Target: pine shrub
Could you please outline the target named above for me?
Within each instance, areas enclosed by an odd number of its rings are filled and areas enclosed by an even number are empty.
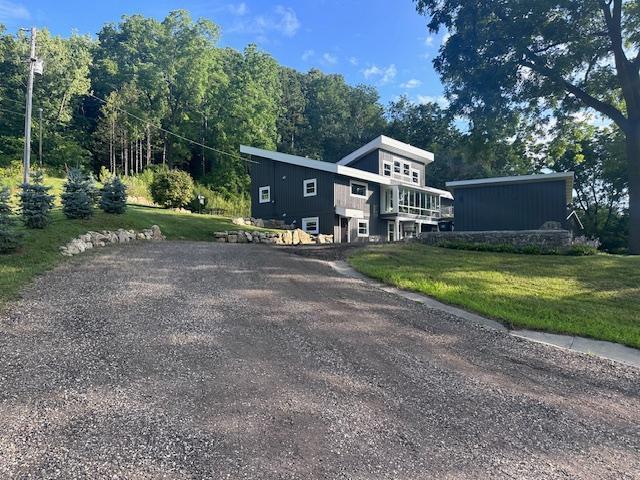
[[[51,217],[50,213],[53,206],[54,196],[47,194],[51,187],[43,185],[44,176],[41,171],[37,171],[32,174],[32,179],[31,183],[22,185],[22,192],[20,193],[21,203],[21,211],[24,224],[29,228],[44,228],[50,223]]]
[[[124,213],[126,209],[127,193],[127,186],[121,181],[119,177],[114,176],[104,183],[101,193],[100,207],[104,212],[114,214],[120,214]]]
[[[156,204],[169,208],[178,208],[187,205],[192,199],[194,187],[193,178],[186,172],[178,170],[168,170],[166,171],[159,171],[155,173],[150,189],[153,200]]]
[[[68,174],[67,178],[61,198],[64,215],[70,219],[85,219],[93,216],[93,208],[96,198],[96,190],[92,176],[84,174],[80,169],[71,169]]]
[[[0,254],[14,251],[20,244],[22,236],[15,230],[15,219],[10,204],[10,190],[6,187],[1,189],[0,190]]]

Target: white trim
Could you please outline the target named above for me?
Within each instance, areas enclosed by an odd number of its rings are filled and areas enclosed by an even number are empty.
[[[350,187],[350,195],[351,197],[367,199],[368,197],[368,191],[369,193],[368,185],[366,182],[362,182],[353,180],[350,180],[349,189]],[[353,192],[353,187],[354,183],[355,185],[364,186],[365,188],[365,195],[361,195],[355,194]]]
[[[361,238],[365,237],[369,237],[369,220],[367,219],[358,219],[357,222],[357,236]],[[366,231],[365,235],[360,233],[360,228],[361,224],[367,225],[366,226]]]
[[[314,234],[318,234],[319,232],[319,217],[304,217],[306,218],[302,218],[301,226],[303,231],[307,233]],[[306,225],[310,222],[315,222],[317,227],[313,230],[309,230]]]
[[[341,207],[336,207],[335,209],[335,213],[339,216],[349,218],[364,218],[364,212],[360,210]]]
[[[303,180],[303,195],[304,197],[308,197],[317,196],[317,181],[316,177],[311,179],[307,179]],[[313,193],[308,193],[307,190],[307,186],[311,184],[315,185],[314,186]]]
[[[383,161],[383,171],[382,175],[385,177],[392,177],[393,171],[393,163],[388,161]],[[389,168],[389,174],[387,175],[385,175],[385,166],[388,166]]]
[[[370,152],[377,149],[383,149],[392,153],[395,153],[426,164],[433,162],[434,158],[433,153],[427,151],[399,141],[392,138],[381,135],[343,158],[336,163],[339,165],[347,165]]]
[[[306,158],[274,151],[261,149],[249,146],[241,145],[240,150],[241,153],[270,159],[281,162],[324,171],[362,180],[369,181],[386,185],[391,185],[391,178],[365,171],[332,163]]]
[[[270,190],[270,186],[266,185],[268,186],[260,186],[259,189],[259,193],[258,197],[259,199],[259,203],[263,204],[264,203],[270,203],[271,201]],[[263,200],[262,195],[263,191],[267,191],[267,196],[268,198]]]

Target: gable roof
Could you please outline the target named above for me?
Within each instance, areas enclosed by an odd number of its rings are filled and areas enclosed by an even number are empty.
[[[433,162],[434,158],[433,153],[418,148],[383,135],[381,135],[338,161],[337,164],[342,165],[347,165],[367,154],[377,149],[381,149],[427,164]]]
[[[377,174],[339,164],[326,162],[279,152],[241,145],[240,150],[241,153],[270,159],[276,161],[337,174],[346,176],[352,178],[368,181],[385,185],[394,185],[398,183],[391,179]],[[436,194],[451,199],[453,198],[450,192],[431,187],[415,186],[410,186],[410,188]]]
[[[524,175],[486,178],[467,180],[446,182],[447,188],[454,189],[460,187],[477,187],[494,185],[531,183],[552,181],[557,180],[563,180],[566,184],[566,193],[567,203],[571,203],[573,198],[573,190],[574,172],[570,171],[568,172],[550,173],[546,174]]]

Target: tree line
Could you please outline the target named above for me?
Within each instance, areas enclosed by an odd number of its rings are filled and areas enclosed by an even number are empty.
[[[156,164],[187,171],[201,184],[231,198],[247,195],[249,184],[248,163],[239,153],[240,143],[333,162],[382,133],[434,152],[437,160],[428,169],[428,183],[442,188],[447,180],[499,175],[532,173],[543,168],[583,167],[588,164],[608,162],[612,154],[624,159],[619,128],[612,126],[599,137],[588,126],[567,120],[544,134],[554,141],[537,144],[540,134],[511,109],[465,108],[461,91],[452,92],[453,103],[447,107],[433,103],[418,104],[402,96],[384,107],[374,86],[348,84],[341,75],[327,74],[315,69],[303,73],[280,65],[271,56],[250,44],[242,51],[219,47],[219,26],[206,19],[192,19],[186,11],[174,11],[161,21],[139,15],[125,16],[118,22],[104,25],[95,38],[74,34],[67,38],[50,35],[46,30],[38,32],[37,55],[45,60],[45,74],[36,78],[34,93],[34,134],[39,130],[38,108],[43,111],[44,165],[55,171],[79,166],[96,172],[102,167],[121,175],[136,174]],[[13,35],[0,26],[0,168],[7,168],[21,159],[25,82],[25,60],[28,56],[28,42],[23,33]],[[607,205],[616,221],[608,220],[607,227],[621,219],[624,231],[626,178],[611,179],[622,192],[608,197],[609,181],[602,176],[584,174],[586,192],[594,181],[605,195],[597,195],[598,219]],[[576,207],[589,213],[590,203],[584,201]],[[600,143],[598,148],[586,148],[585,142]],[[445,84],[452,85],[443,67]],[[603,228],[594,222],[594,234]],[[618,143],[605,141],[605,137],[617,139]],[[430,8],[427,1],[420,8]]]

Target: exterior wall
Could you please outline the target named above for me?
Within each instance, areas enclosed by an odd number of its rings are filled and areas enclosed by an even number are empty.
[[[250,164],[252,211],[252,216],[256,218],[282,220],[297,227],[302,228],[302,217],[319,217],[319,233],[328,234],[334,234],[334,219],[335,215],[334,200],[334,182],[336,174],[279,162],[254,156],[253,160],[257,163]],[[317,179],[317,195],[309,197],[303,196],[303,181],[313,178]],[[259,203],[259,188],[268,185],[271,189],[271,203]]]
[[[459,187],[454,190],[454,223],[456,231],[528,230],[537,230],[547,221],[559,222],[565,229],[567,212],[566,203],[566,185],[564,180],[551,180],[546,182],[524,183],[497,185]]]
[[[426,182],[425,171],[426,167],[425,164],[416,161],[400,155],[383,150],[379,150],[379,174],[382,175],[383,173],[383,162],[389,162],[393,163],[393,157],[398,157],[404,161],[410,163],[412,168],[420,172],[420,186],[426,186]]]
[[[381,150],[377,149],[358,159],[347,166],[355,168],[377,174],[382,174],[380,158],[380,151]]]
[[[379,216],[380,210],[380,184],[354,179],[352,180],[362,183],[367,183],[367,198],[352,197],[351,192],[351,178],[339,175],[335,177],[334,192],[335,206],[345,208],[359,210],[364,212],[364,218],[369,220],[369,238],[357,236],[357,219],[351,219],[349,226],[349,234],[352,242],[366,242],[371,241],[372,237],[381,235],[382,221]],[[336,220],[337,231],[335,232],[336,238],[340,238],[339,228]]]
[[[532,245],[537,246],[543,249],[551,249],[571,246],[572,234],[569,230],[522,230],[520,231],[496,231],[474,232],[462,232],[458,231],[450,232],[433,232],[423,233],[419,236],[419,240],[425,244],[434,245],[445,241],[470,243],[478,243],[498,245],[502,245],[506,244],[520,247]]]

